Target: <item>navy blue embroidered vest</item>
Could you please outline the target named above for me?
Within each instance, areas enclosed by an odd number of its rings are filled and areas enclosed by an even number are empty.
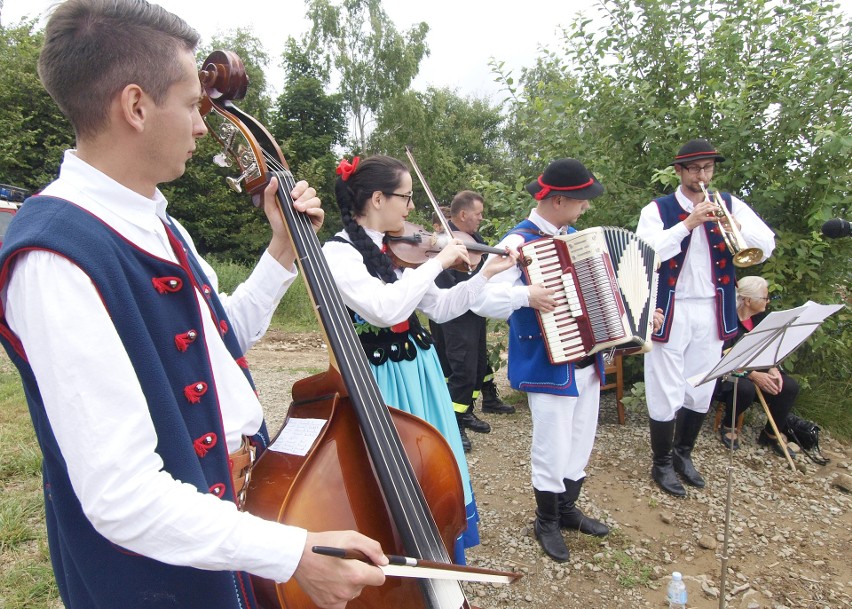
[[[706,233],[710,251],[712,279],[715,291],[718,330],[720,339],[725,340],[736,334],[738,321],[736,310],[736,278],[732,255],[726,245],[718,224],[706,222],[701,226]],[[652,335],[652,340],[660,342],[668,342],[675,311],[675,289],[691,239],[691,232],[681,243],[681,250],[679,254],[661,263],[657,301],[657,306],[663,310],[664,322],[660,329]],[[684,220],[688,215],[677,201],[674,193],[655,200],[665,229],[671,228]],[[723,199],[730,212],[732,206],[731,195],[727,193],[721,193]]]
[[[575,380],[573,364],[554,365],[550,363],[540,325],[534,309],[530,307],[523,307],[514,311],[509,318],[509,354],[507,375],[511,385],[514,389],[527,392],[542,393],[575,397],[579,395]],[[507,234],[520,234],[526,243],[543,237],[539,227],[527,219],[518,224]],[[599,354],[596,360],[599,377],[604,379],[602,358]],[[574,228],[569,228],[569,233],[576,232]],[[527,283],[526,277],[522,275],[523,282]]]
[[[0,288],[5,285],[14,255],[29,249],[51,250],[75,262],[94,282],[125,346],[145,396],[159,441],[155,449],[174,478],[228,501],[235,501],[229,461],[216,387],[205,345],[201,315],[213,314],[227,347],[252,382],[222,306],[187,247],[178,237],[171,237],[180,265],[156,258],[136,248],[89,213],[66,201],[49,197],[32,197],[22,206],[8,232],[0,257]],[[165,564],[120,548],[99,534],[87,519],[71,485],[64,460],[51,429],[35,378],[19,340],[0,318],[0,339],[20,372],[42,456],[48,538],[54,572],[66,608],[207,609],[211,607],[245,609],[256,606],[248,574],[202,570]],[[253,440],[261,451],[268,441],[265,425]],[[210,308],[199,308],[195,288],[204,292]]]

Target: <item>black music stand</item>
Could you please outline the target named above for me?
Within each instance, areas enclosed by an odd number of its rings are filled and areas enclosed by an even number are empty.
[[[840,309],[845,305],[823,305],[809,301],[797,308],[769,313],[755,328],[746,334],[735,344],[712,370],[703,376],[693,377],[690,381],[694,387],[727,376],[734,376],[734,401],[736,397],[738,374],[742,371],[759,370],[778,366],[782,360],[804,342],[828,316]],[[726,567],[728,559],[728,548],[731,508],[731,496],[733,461],[733,441],[730,450],[730,461],[727,471],[727,490],[726,513],[720,584],[720,609],[725,608]],[[736,412],[735,400],[731,430],[735,428]],[[777,438],[786,454],[787,450],[779,432]],[[787,453],[788,461],[792,461]]]

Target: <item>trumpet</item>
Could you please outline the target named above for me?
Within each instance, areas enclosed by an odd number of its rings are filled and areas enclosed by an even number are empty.
[[[703,182],[699,182],[700,187],[707,201],[717,206],[714,214],[726,245],[733,257],[734,265],[741,268],[752,266],[760,262],[764,257],[761,249],[748,246],[742,236],[718,191],[708,192]]]

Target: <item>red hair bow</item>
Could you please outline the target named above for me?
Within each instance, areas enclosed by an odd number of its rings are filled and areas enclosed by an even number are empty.
[[[360,158],[356,156],[350,162],[345,159],[341,160],[336,170],[337,175],[340,175],[343,181],[347,181],[350,176],[354,173],[358,165]]]

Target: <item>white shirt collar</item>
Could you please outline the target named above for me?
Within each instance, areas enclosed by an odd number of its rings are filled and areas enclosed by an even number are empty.
[[[530,212],[529,219],[548,235],[557,235],[562,227],[558,227],[542,217],[535,208]]]
[[[74,150],[66,150],[60,170],[60,178],[44,189],[43,194],[67,199],[97,216],[105,219],[115,216],[144,230],[155,230],[160,220],[166,220],[167,201],[158,188],[152,198],[145,197],[126,187],[79,158]]]

